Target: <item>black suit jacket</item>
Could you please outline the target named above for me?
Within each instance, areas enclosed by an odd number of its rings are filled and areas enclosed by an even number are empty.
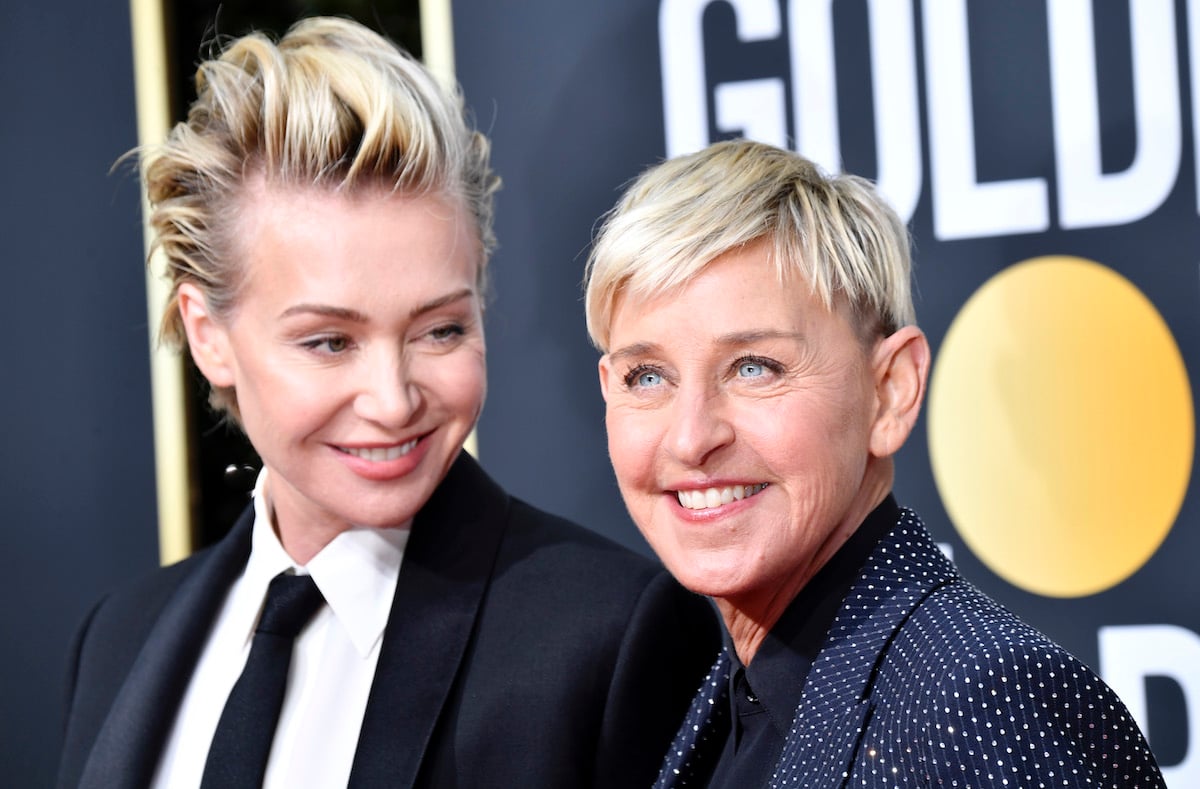
[[[512,499],[464,453],[413,523],[353,764],[350,786],[522,787],[649,786],[719,638],[707,602],[681,589],[659,566],[586,530]],[[227,589],[242,571],[250,550],[251,510],[219,544],[103,599],[82,626],[70,659],[67,722],[58,786],[139,787],[149,783],[193,668]]]

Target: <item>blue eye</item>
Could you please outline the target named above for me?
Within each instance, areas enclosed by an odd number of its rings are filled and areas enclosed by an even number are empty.
[[[636,381],[637,385],[645,387],[656,386],[662,382],[661,376],[655,372],[643,372],[637,376]]]
[[[659,386],[664,383],[664,379],[660,371],[644,365],[638,365],[627,372],[623,377],[623,381],[626,387],[630,389],[639,388],[651,388]]]
[[[754,379],[761,378],[782,373],[784,368],[776,361],[770,358],[757,356],[745,356],[736,360],[732,368],[736,376],[743,379]]]

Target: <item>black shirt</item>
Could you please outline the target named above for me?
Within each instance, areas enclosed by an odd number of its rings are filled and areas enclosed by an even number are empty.
[[[899,522],[900,510],[890,493],[796,596],[763,641],[749,666],[743,666],[734,651],[728,631],[724,632],[725,644],[732,658],[729,693],[731,727],[724,746],[708,785],[710,789],[743,789],[768,786],[800,702],[808,672],[825,641],[836,614],[874,547]]]

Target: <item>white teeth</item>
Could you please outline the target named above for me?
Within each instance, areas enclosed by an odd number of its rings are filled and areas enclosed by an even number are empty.
[[[400,445],[384,448],[340,448],[344,453],[373,462],[380,462],[394,460],[409,453],[418,443],[417,438]]]
[[[755,495],[767,487],[769,483],[760,483],[755,485],[739,486],[729,486],[721,488],[709,488],[704,490],[676,491],[677,499],[682,507],[693,510],[700,510],[717,507]]]

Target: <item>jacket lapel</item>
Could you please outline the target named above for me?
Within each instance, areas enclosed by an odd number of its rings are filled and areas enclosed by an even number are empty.
[[[442,709],[459,670],[502,539],[510,498],[463,452],[415,520],[405,554],[359,738],[350,781],[350,787],[412,786]]]
[[[730,727],[728,694],[731,660],[728,650],[723,649],[693,700],[691,707],[668,752],[653,789],[670,789],[674,786],[705,785],[723,748]]]
[[[771,786],[806,787],[841,787],[848,776],[873,707],[871,700],[873,681],[901,624],[929,593],[958,574],[948,559],[942,554],[915,513],[904,509],[897,525],[874,549],[863,569],[861,577],[848,594],[832,626],[829,637],[814,663]]]
[[[243,569],[249,552],[253,510],[248,507],[230,532],[212,551],[196,559],[200,564],[182,582],[161,613],[120,690],[91,751],[80,780],[81,788],[146,787],[154,777],[163,744],[210,629],[231,583]]]

